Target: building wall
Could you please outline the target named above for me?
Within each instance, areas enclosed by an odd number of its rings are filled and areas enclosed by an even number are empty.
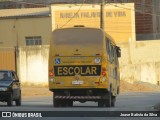
[[[159,8],[160,4],[160,0],[155,0],[152,2],[153,6],[156,6],[154,7],[153,8],[153,15],[154,13],[153,18],[153,30],[154,38],[156,39],[160,39],[160,6]]]
[[[18,60],[19,66],[19,77],[22,83],[29,84],[29,85],[33,84],[38,85],[47,85],[48,83],[48,64],[49,50],[49,46],[47,45],[42,45],[44,46],[39,46],[21,47],[19,49],[19,56]]]
[[[99,5],[85,4],[82,7],[81,4],[73,5],[75,4],[69,4],[67,5],[52,5],[51,8],[52,30],[59,28],[74,27],[74,25],[84,25],[85,27],[89,27],[100,28],[100,7]],[[106,32],[118,43],[122,43],[130,41],[135,41],[135,15],[133,9],[134,11],[134,4],[130,3],[126,4],[107,4],[109,5],[105,7],[104,14],[104,20],[105,24],[104,27]]]
[[[134,2],[135,4],[135,9],[136,13],[135,11],[136,25],[136,39],[137,41],[148,40],[159,40],[160,38],[160,6],[159,8],[160,4],[160,1],[158,0],[128,0],[125,2],[129,1],[127,2]]]
[[[45,77],[40,77],[39,74],[43,75],[42,71],[44,70],[47,71],[43,74],[47,75],[46,72],[48,72],[47,67],[47,62],[48,58],[49,57],[43,56],[49,54],[41,54],[41,51],[43,51],[43,46],[41,50],[37,52],[36,50],[34,53],[34,49],[30,49],[30,47],[26,47],[29,49],[23,49],[20,47],[25,47],[26,45],[25,37],[28,36],[41,36],[42,38],[42,45],[48,45],[50,41],[51,37],[51,22],[50,17],[43,17],[41,18],[35,18],[7,19],[1,19],[0,22],[0,29],[1,27],[0,34],[0,47],[2,51],[3,48],[3,55],[1,51],[0,50],[0,57],[3,57],[3,59],[0,59],[0,67],[4,69],[10,69],[15,70],[15,66],[17,61],[17,71],[21,81],[26,83],[26,81],[31,82],[31,81],[35,82],[35,80],[42,82],[46,81],[48,79],[42,79]],[[17,53],[16,60],[15,62],[14,49],[16,47],[19,49],[15,52]],[[13,50],[12,54],[10,52],[10,57],[9,55],[9,53],[7,49],[13,49]],[[45,65],[46,65],[44,68],[44,60],[46,60]],[[11,57],[10,58],[11,54],[14,57]],[[37,46],[33,46],[33,48],[35,47]],[[36,47],[40,47],[42,46],[38,46]],[[36,67],[35,69],[35,65],[37,65]],[[5,66],[3,65],[8,64]]]
[[[15,22],[15,20],[13,19],[3,19],[5,20],[0,20],[0,28],[1,26],[0,35],[1,35],[0,38],[0,44],[1,42],[0,47],[12,47],[16,46],[16,35],[17,37],[16,32],[14,28]]]
[[[51,34],[51,22],[50,17],[43,17],[41,18],[32,18],[10,19],[1,19],[0,22],[0,28],[1,26],[0,35],[0,47],[9,47],[22,46],[26,46],[25,36],[42,36],[42,44],[44,45],[48,45],[50,40]]]
[[[148,82],[153,84],[157,84],[159,80],[160,83],[160,74],[159,76],[160,70],[160,53],[159,55],[160,47],[159,48],[160,41],[158,40],[154,40],[156,41],[150,40],[152,41],[146,41],[132,42],[119,44],[119,45],[121,48],[122,52],[122,56],[120,59],[120,66],[121,80],[125,80],[129,82],[134,82],[139,81]]]
[[[136,19],[136,33],[139,34],[148,34],[146,33],[151,34],[153,33],[153,27],[152,16],[153,18],[152,14],[153,8],[151,7],[154,7],[150,5],[152,5],[152,0],[136,0],[135,3],[135,8],[136,12],[135,10],[136,14],[135,12],[136,16],[135,15]]]

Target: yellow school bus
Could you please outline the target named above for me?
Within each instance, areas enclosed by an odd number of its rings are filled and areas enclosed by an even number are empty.
[[[115,105],[116,97],[119,92],[119,84],[120,82],[118,57],[121,57],[120,49],[115,43],[113,39],[102,30],[97,28],[77,27],[78,26],[70,28],[59,29],[53,30],[53,38],[50,43],[49,64],[49,90],[53,92],[53,103],[54,107],[63,106],[61,107],[69,106],[73,106],[73,101],[78,101],[83,103],[87,101],[93,101],[98,102],[98,107],[110,107]]]

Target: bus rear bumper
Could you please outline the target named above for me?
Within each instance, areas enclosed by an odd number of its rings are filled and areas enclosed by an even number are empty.
[[[98,100],[102,98],[101,96],[55,96],[55,99],[61,99],[62,101],[62,99],[75,100],[94,100],[92,99],[96,100],[97,99]]]

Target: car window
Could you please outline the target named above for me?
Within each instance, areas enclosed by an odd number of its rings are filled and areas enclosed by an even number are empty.
[[[15,71],[14,73],[16,80],[20,81],[19,80],[19,79]]]
[[[17,76],[15,72],[12,72],[12,76],[13,80],[18,80]]]
[[[11,75],[9,71],[0,71],[0,81],[8,81],[12,80],[12,79]]]

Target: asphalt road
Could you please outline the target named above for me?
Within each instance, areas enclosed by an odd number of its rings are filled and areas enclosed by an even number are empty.
[[[85,103],[74,102],[74,106],[72,107],[67,108],[63,107],[58,108],[54,108],[52,104],[52,96],[44,97],[36,97],[26,98],[22,100],[22,106],[20,107],[14,106],[10,107],[6,106],[6,103],[0,103],[0,111],[98,111],[96,112],[101,111],[155,111],[154,106],[160,102],[160,93],[158,92],[143,92],[139,93],[137,92],[134,92],[130,93],[123,93],[121,94],[117,97],[116,106],[111,108],[99,108],[97,107],[97,103],[93,102],[89,102]],[[83,117],[83,119],[90,119],[94,120],[105,119],[126,120],[131,120],[136,118],[137,119],[135,116],[134,118],[128,117],[116,117],[108,118],[110,117],[105,118],[101,117],[100,118],[96,117]],[[146,118],[140,117],[139,120],[160,120],[160,118],[156,117],[152,118],[153,117],[148,117]],[[72,119],[75,120],[75,118],[73,117],[67,117],[65,120],[67,119],[72,120]],[[56,119],[61,120],[65,118],[62,117],[57,117],[59,118],[53,118]],[[45,118],[33,118],[34,119],[40,120]],[[51,118],[46,118],[44,119],[47,120],[54,119],[50,117]],[[76,120],[81,119],[81,117],[77,117]],[[17,118],[12,118],[13,120],[17,120]],[[0,118],[0,120],[4,119],[6,118]],[[32,120],[30,117],[29,120]]]

